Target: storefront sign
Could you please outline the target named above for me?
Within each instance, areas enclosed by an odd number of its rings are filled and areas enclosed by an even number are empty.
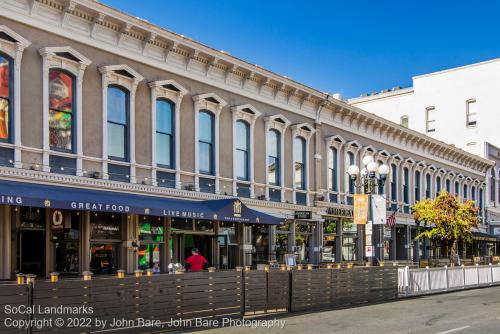
[[[91,238],[99,240],[112,239],[116,239],[118,240],[122,238],[119,224],[109,223],[91,223]]]
[[[312,211],[295,211],[294,216],[295,219],[303,220],[312,219]]]
[[[61,230],[64,228],[63,221],[64,223],[64,218],[63,213],[59,210],[54,210],[52,214],[52,222],[51,229],[54,230]]]
[[[9,196],[1,195],[0,198],[0,204],[7,204],[18,205],[22,205],[23,203],[23,198],[18,196]]]
[[[382,225],[386,224],[386,199],[384,195],[372,195],[371,207],[373,220],[373,224],[376,225]]]
[[[121,205],[110,204],[100,203],[78,202],[71,202],[70,206],[72,209],[83,210],[101,211],[112,212],[119,212],[126,213],[130,212],[130,208],[129,206]]]
[[[355,194],[354,197],[354,224],[366,224],[368,219],[368,195],[362,194]]]
[[[344,208],[331,207],[326,209],[326,215],[331,216],[343,218],[352,218],[353,216],[353,211],[352,209]]]

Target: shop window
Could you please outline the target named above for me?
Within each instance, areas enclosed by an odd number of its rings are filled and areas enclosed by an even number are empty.
[[[299,189],[302,190],[306,189],[305,179],[306,171],[305,165],[306,159],[306,140],[301,137],[295,137],[294,142],[294,179],[295,189]]]
[[[162,246],[164,243],[164,227],[162,222],[155,218],[143,216],[139,216],[139,235],[140,245],[137,252],[139,269],[145,270],[151,268],[158,272],[160,271],[160,261]]]
[[[199,178],[199,187],[201,192],[210,193],[215,193],[215,181],[214,179],[204,178]]]
[[[108,166],[108,170],[109,180],[116,181],[125,182],[129,182],[130,180],[130,167],[122,165],[110,164]]]
[[[236,170],[236,178],[240,180],[249,181],[249,166],[250,134],[249,125],[246,121],[238,120],[236,123],[236,146],[235,156]]]
[[[255,248],[255,250],[252,254],[252,265],[263,264],[268,264],[270,259],[269,248],[269,226],[252,226],[252,244]]]
[[[54,248],[55,262],[55,271],[64,274],[70,274],[77,275],[80,270],[79,266],[80,232],[80,215],[76,212],[54,210],[61,212],[63,223],[59,225],[52,225],[52,230],[53,236],[52,240]]]
[[[50,70],[49,75],[49,141],[51,149],[70,152],[74,151],[73,139],[74,127],[74,108],[75,104],[74,97],[75,81],[73,76],[61,70]]]
[[[169,101],[162,99],[158,99],[156,102],[156,161],[159,166],[167,168],[174,168],[175,164],[174,157],[175,146],[174,139],[174,105]]]
[[[250,198],[251,194],[250,189],[250,185],[246,184],[238,183],[237,186],[237,196],[239,197]]]
[[[199,161],[199,169],[200,173],[211,175],[214,175],[215,154],[214,151],[214,118],[213,114],[208,111],[200,111],[199,116],[199,133],[198,137]],[[200,182],[201,185],[201,179]]]
[[[12,85],[13,71],[12,60],[0,53],[0,141],[9,142],[11,138],[12,100]]]
[[[157,180],[157,185],[161,187],[171,188],[175,188],[176,182],[175,177],[175,173],[165,172],[159,172],[159,170],[156,174]]]
[[[51,172],[61,174],[71,175],[75,175],[76,173],[76,159],[72,158],[63,157],[59,156],[55,156],[51,155],[49,158],[49,163]]]
[[[107,94],[107,106],[108,120],[107,118],[108,154],[109,159],[127,161],[128,159],[129,122],[129,95],[128,91],[121,87],[117,86],[109,86]]]
[[[194,225],[195,229],[195,231],[206,232],[213,232],[214,230],[213,224],[212,221],[204,220],[197,220]]]
[[[36,229],[45,230],[45,210],[37,208],[29,207],[22,207],[20,217],[20,229]]]
[[[193,220],[191,219],[183,219],[175,218],[177,219],[172,219],[171,224],[171,228],[172,232],[179,231],[193,231]]]
[[[272,129],[267,132],[267,153],[268,155],[267,160],[268,182],[271,185],[275,185],[279,187],[280,183],[281,163],[280,134],[277,130]]]

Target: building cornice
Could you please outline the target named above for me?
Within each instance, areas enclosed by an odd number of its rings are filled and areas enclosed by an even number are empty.
[[[346,102],[332,98],[327,94],[217,50],[134,17],[95,1],[87,0],[71,0],[71,6],[51,0],[4,0],[1,16],[83,43],[195,80],[238,94],[242,94],[258,101],[311,118],[316,122],[323,123],[354,133],[362,137],[382,143],[389,143],[396,148],[403,146],[406,151],[479,175],[492,167],[492,162],[389,121],[351,105]],[[59,20],[59,24],[55,24],[54,20]]]

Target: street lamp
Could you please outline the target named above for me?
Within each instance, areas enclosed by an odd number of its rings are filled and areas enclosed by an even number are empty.
[[[362,158],[363,169],[360,171],[359,167],[355,165],[349,166],[347,172],[354,184],[355,189],[359,190],[361,193],[369,195],[369,224],[372,224],[373,219],[370,205],[371,201],[371,195],[379,191],[382,196],[383,192],[383,187],[390,170],[389,166],[385,164],[380,164],[374,161],[373,156],[367,155]],[[379,240],[383,248],[383,227],[379,226]],[[373,232],[371,238],[373,245],[376,242],[375,237],[376,234],[374,228],[375,226],[371,225]],[[379,244],[377,253],[375,257],[382,258],[382,250]]]

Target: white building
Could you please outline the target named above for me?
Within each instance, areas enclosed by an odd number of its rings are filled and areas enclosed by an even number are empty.
[[[351,99],[349,103],[402,125],[463,149],[477,155],[496,161],[496,165],[488,178],[488,194],[486,204],[489,209],[489,218],[493,225],[500,224],[500,213],[495,208],[500,206],[500,155],[491,154],[497,151],[492,146],[500,146],[500,69],[500,58],[492,60],[413,77],[413,86],[402,89],[398,87],[372,94],[364,94],[360,97]]]

